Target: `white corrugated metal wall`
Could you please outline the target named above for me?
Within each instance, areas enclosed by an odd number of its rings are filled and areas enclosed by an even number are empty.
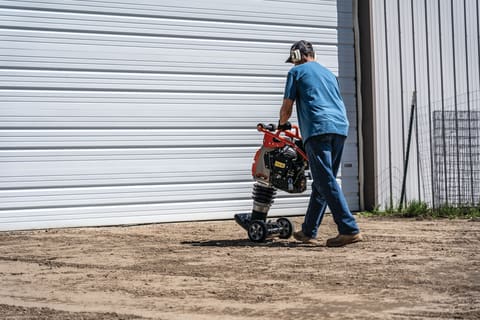
[[[413,91],[417,91],[417,119],[415,120],[406,188],[407,201],[420,200],[432,205],[432,168],[430,154],[431,142],[428,138],[429,122],[429,115],[442,108],[446,110],[463,110],[480,111],[479,26],[479,6],[477,0],[454,1],[450,0],[386,0],[371,0],[374,79],[376,122],[377,163],[378,205],[383,207],[398,206],[400,199],[409,122],[411,100]],[[451,177],[454,183],[458,182],[457,178]]]
[[[351,1],[226,1],[146,0],[84,1],[62,0],[34,1],[10,1],[0,0],[0,230],[141,223],[228,218],[235,213],[251,209],[251,161],[262,137],[255,129],[257,122],[277,122],[288,64],[284,64],[291,43],[300,39],[310,40],[316,45],[319,61],[338,74],[352,126],[342,170],[343,186],[352,209],[358,209],[358,181],[353,38]],[[281,193],[272,209],[272,214],[304,214],[308,194],[293,196]]]

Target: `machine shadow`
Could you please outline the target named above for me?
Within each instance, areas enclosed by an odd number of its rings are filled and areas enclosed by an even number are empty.
[[[256,247],[279,248],[291,248],[314,247],[324,247],[325,245],[320,243],[316,244],[307,244],[285,240],[268,240],[264,242],[259,243],[253,242],[247,239],[227,239],[225,240],[220,240],[198,241],[185,241],[180,243],[183,245],[188,245],[200,247]]]

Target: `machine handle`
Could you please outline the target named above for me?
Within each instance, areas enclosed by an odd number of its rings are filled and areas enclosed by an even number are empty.
[[[263,145],[267,147],[277,148],[278,147],[282,147],[286,144],[292,147],[308,162],[307,156],[303,150],[293,141],[290,138],[302,140],[301,139],[298,126],[294,125],[292,127],[293,131],[289,130],[285,131],[277,130],[276,132],[272,132],[276,126],[272,124],[266,126],[260,122],[257,126],[257,130],[264,133],[264,140]],[[271,131],[266,128],[273,129]]]
[[[301,139],[301,138],[298,126],[294,125],[292,125],[290,130],[279,130],[275,124],[271,124],[265,125],[264,123],[260,123],[258,124],[257,125],[257,130],[261,132],[275,132],[275,136],[280,137],[280,136],[282,132],[287,136],[291,138]]]
[[[273,132],[277,130],[276,125],[274,124],[268,124],[266,125],[262,123],[258,123],[260,124],[257,124],[257,128],[259,131],[263,131],[261,130],[263,129]]]

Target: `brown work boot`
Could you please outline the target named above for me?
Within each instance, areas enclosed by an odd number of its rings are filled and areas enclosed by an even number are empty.
[[[301,231],[299,231],[293,233],[293,236],[296,240],[306,244],[315,244],[316,242],[314,238],[307,236]]]
[[[340,234],[335,237],[336,238],[331,238],[327,240],[326,245],[328,247],[338,247],[345,246],[345,245],[357,242],[363,241],[363,238],[360,232],[356,234],[350,235],[344,235]]]

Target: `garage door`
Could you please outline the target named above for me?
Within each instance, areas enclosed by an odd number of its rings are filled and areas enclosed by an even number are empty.
[[[305,38],[315,44],[320,61],[338,74],[352,126],[342,173],[343,186],[352,209],[358,208],[356,128],[351,1],[233,1],[137,0],[93,1],[51,0],[47,1],[0,1],[0,230],[129,224],[176,221],[232,218],[233,214],[250,210],[252,181],[250,174],[252,158],[263,137],[255,129],[257,122],[277,122],[288,64],[283,63],[292,42]],[[303,214],[309,193],[294,196],[280,193],[271,211],[272,215]]]

